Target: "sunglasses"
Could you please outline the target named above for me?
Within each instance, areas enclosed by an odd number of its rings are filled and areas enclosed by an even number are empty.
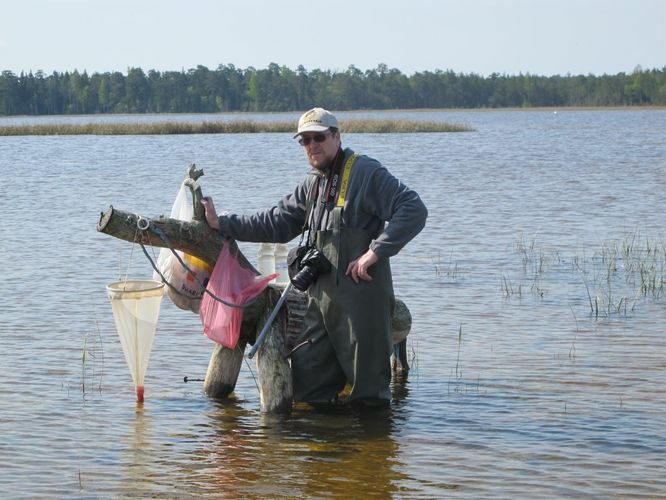
[[[321,143],[325,141],[327,137],[331,133],[327,132],[325,133],[316,133],[310,136],[302,136],[298,141],[301,146],[307,146],[313,141],[316,143]]]

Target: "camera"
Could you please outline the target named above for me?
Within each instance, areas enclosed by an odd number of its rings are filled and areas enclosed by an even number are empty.
[[[290,253],[288,260],[291,282],[294,287],[301,291],[306,291],[315,280],[322,274],[328,273],[331,268],[331,264],[324,255],[320,251],[313,247],[307,247],[303,246],[295,249]]]

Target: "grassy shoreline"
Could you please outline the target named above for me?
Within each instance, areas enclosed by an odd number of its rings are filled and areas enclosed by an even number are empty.
[[[149,123],[103,123],[14,125],[0,126],[0,136],[51,135],[160,135],[183,134],[223,134],[246,133],[294,133],[294,123],[290,121],[270,122],[256,122],[249,120],[238,120],[234,121],[206,121],[195,123],[172,121]],[[353,120],[341,121],[341,130],[345,133],[421,133],[474,131],[467,125],[430,121],[396,120],[371,120]]]

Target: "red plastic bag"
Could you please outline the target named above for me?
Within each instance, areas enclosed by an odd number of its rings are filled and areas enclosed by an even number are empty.
[[[214,295],[232,304],[244,304],[260,294],[266,287],[271,280],[277,277],[278,273],[267,276],[257,276],[251,271],[240,266],[239,262],[229,252],[228,245],[224,245],[219,255],[206,289]],[[199,312],[204,328],[204,335],[230,349],[235,348],[239,338],[244,309],[237,307],[230,307],[216,300],[207,293],[204,293],[201,303]]]

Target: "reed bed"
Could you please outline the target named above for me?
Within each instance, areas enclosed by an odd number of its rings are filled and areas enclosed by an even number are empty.
[[[629,312],[634,312],[637,304],[641,299],[648,299],[659,303],[665,298],[666,280],[666,243],[637,233],[624,236],[623,240],[605,242],[589,257],[574,256],[570,261],[562,257],[558,251],[548,252],[534,241],[526,242],[522,237],[515,246],[522,259],[524,277],[532,277],[532,292],[543,298],[545,293],[544,283],[548,282],[547,274],[551,265],[569,269],[579,275],[585,290],[591,314],[595,319],[601,317],[606,318],[619,315],[627,316]],[[521,295],[521,284],[516,288],[503,274],[500,279],[502,293],[506,298],[516,294]]]
[[[341,122],[341,130],[346,133],[417,133],[448,132],[460,132],[473,131],[474,129],[463,124],[457,124],[444,122],[428,121],[400,120],[350,120]]]
[[[169,121],[150,123],[105,123],[16,125],[0,126],[0,136],[51,135],[161,135],[184,134],[223,134],[246,133],[293,133],[296,125],[292,122],[256,122],[249,120],[238,120],[236,121],[206,121],[195,123]],[[473,131],[473,129],[465,125],[442,122],[401,120],[349,120],[341,122],[341,130],[346,133],[420,133]]]

